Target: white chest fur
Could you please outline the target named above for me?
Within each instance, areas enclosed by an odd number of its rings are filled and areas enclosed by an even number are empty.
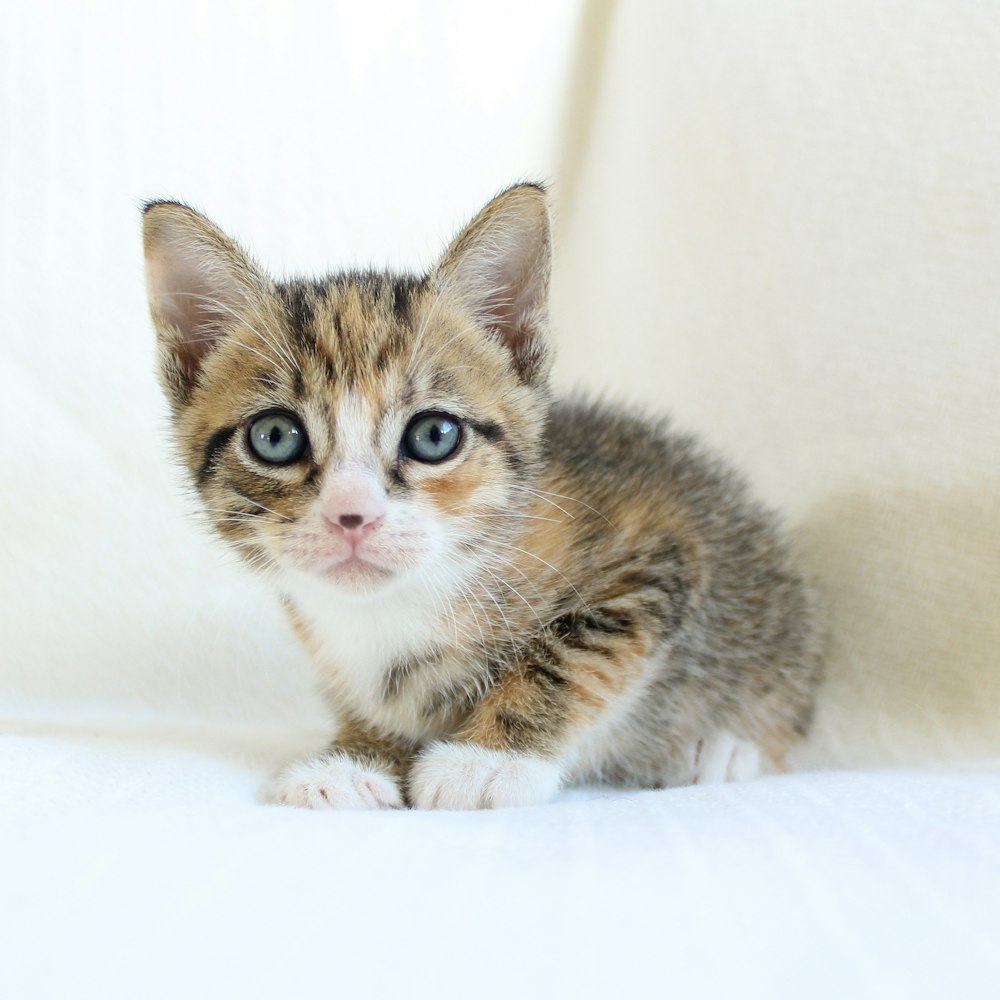
[[[317,648],[318,667],[333,696],[335,710],[348,709],[368,723],[418,739],[434,735],[431,721],[422,718],[410,699],[390,698],[386,696],[387,676],[399,663],[426,655],[448,641],[451,636],[447,597],[418,578],[404,581],[386,591],[370,595],[347,595],[308,574],[288,574],[283,587],[301,615]]]

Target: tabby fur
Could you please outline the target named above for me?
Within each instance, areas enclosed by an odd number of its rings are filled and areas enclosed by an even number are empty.
[[[178,202],[150,202],[143,216],[150,305],[159,340],[161,380],[171,406],[179,452],[214,530],[272,582],[294,629],[314,659],[338,722],[337,737],[322,755],[292,764],[273,784],[274,800],[306,806],[471,808],[542,803],[569,782],[599,781],[647,788],[743,777],[780,767],[785,751],[806,732],[821,665],[816,608],[773,515],[753,500],[740,477],[666,422],[582,399],[552,400],[547,305],[551,245],[545,192],[525,183],[500,194],[460,233],[426,276],[350,271],[318,280],[274,281],[206,218]],[[266,464],[248,446],[248,426],[268,410],[293,414],[309,439],[306,454],[290,464]],[[462,427],[455,455],[437,463],[415,460],[401,444],[411,419],[425,413],[446,413]],[[342,562],[347,524],[363,521],[360,563]]]

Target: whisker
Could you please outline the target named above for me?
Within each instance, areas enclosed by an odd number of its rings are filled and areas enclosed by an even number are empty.
[[[495,644],[496,633],[492,619],[477,595],[464,585],[460,585],[458,592],[465,602],[473,616],[480,634],[483,653],[487,650],[488,646],[479,616],[471,605],[471,599],[475,601],[490,628],[491,638]],[[458,560],[449,555],[445,560],[454,565],[458,565]]]
[[[484,565],[485,571],[492,577],[515,594],[526,606],[536,619],[540,627],[544,628],[545,624],[540,617],[534,607],[513,585]]]
[[[266,346],[272,350],[273,356],[269,358],[240,341],[233,341],[250,350],[266,361],[278,363],[279,367],[284,367],[290,374],[299,368],[288,349],[280,344],[275,337],[269,337],[256,328],[245,316],[238,313],[226,303],[216,298],[198,293],[188,292],[173,292],[171,293],[160,293],[166,296],[191,298],[222,310],[247,327]],[[217,337],[206,337],[195,340],[195,342],[216,341]]]
[[[517,642],[515,641],[509,620],[498,600],[485,586],[482,581],[476,578],[474,582],[477,583],[482,592],[491,600],[496,607],[504,623],[512,646],[517,646]]]
[[[548,521],[554,523],[566,523],[560,519],[538,515],[497,513],[493,514],[460,514],[449,511],[443,511],[458,520],[465,519],[504,519],[535,520]]]
[[[512,484],[510,488],[523,490],[534,494],[540,498],[545,497],[554,497],[578,504],[584,507],[597,515],[606,521],[609,525],[617,530],[617,528],[606,515],[589,504],[577,498],[548,491],[540,490],[528,487]]]
[[[249,503],[279,519],[283,523],[291,523],[295,521],[294,517],[281,513],[250,497],[240,493],[240,502]],[[221,508],[205,506],[200,506],[199,511],[227,515],[240,515],[250,518],[256,518],[260,516],[255,513],[231,508]]]
[[[559,576],[573,591],[587,610],[591,610],[589,605],[577,588],[561,570],[541,557],[534,553],[508,542],[497,540],[493,544],[498,544],[518,552],[535,560],[549,568]]]
[[[283,521],[290,521],[295,519],[276,511],[262,503],[250,497],[242,496],[240,497],[247,502],[251,503],[263,510],[277,517]]]
[[[291,372],[298,367],[294,358],[287,347],[283,347],[275,335],[270,337],[250,323],[244,315],[239,314],[224,302],[210,297],[193,293],[187,293],[199,299],[224,310],[248,327],[266,345],[273,349],[279,358],[285,361]],[[249,296],[243,292],[242,297],[245,303],[250,304]]]
[[[508,488],[521,490],[535,496],[540,500],[559,510],[572,520],[575,520],[575,515],[550,499],[543,495],[538,491],[528,487],[519,486],[514,484],[508,484]]]

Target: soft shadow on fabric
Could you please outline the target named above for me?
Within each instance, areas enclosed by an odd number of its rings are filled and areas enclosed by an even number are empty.
[[[839,494],[817,506],[799,527],[798,541],[807,569],[814,576],[828,606],[830,638],[827,671],[810,740],[793,755],[794,767],[907,765],[1000,759],[1000,614],[1000,490],[986,487],[980,492],[871,491]]]

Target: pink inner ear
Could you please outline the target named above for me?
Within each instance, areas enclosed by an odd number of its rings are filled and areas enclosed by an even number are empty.
[[[442,262],[441,271],[447,287],[453,288],[480,321],[495,332],[512,355],[516,366],[526,377],[533,376],[544,353],[545,320],[550,258],[550,240],[547,214],[542,193],[533,189],[511,189],[491,203],[455,241]]]
[[[212,302],[221,302],[198,268],[182,257],[170,258],[154,254],[147,260],[147,277],[151,302],[163,323],[175,330],[174,347],[190,366],[195,366],[215,345],[219,336],[220,307]]]
[[[244,313],[251,295],[252,272],[249,265],[234,247],[220,245],[223,238],[215,239],[198,231],[186,215],[179,220],[159,219],[147,242],[147,283],[151,307],[162,336],[189,375],[194,374],[205,358],[216,346],[228,327]]]
[[[543,328],[547,291],[548,269],[548,242],[539,242],[539,233],[518,227],[522,231],[513,233],[508,246],[478,274],[481,283],[477,312],[485,323],[495,331],[513,358],[516,367],[526,376],[531,375],[544,353],[543,339],[545,332]]]

